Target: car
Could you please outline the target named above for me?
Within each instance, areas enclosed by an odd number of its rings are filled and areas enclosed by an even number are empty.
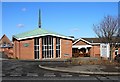
[[[119,54],[115,56],[115,61],[118,61],[116,62],[120,63],[120,54]]]

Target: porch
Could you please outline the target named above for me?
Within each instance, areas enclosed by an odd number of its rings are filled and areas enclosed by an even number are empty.
[[[72,56],[75,57],[90,57],[90,50],[92,46],[90,45],[76,45],[72,46]]]

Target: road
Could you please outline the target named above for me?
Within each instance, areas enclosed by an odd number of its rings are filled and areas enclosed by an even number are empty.
[[[39,68],[38,64],[39,65],[41,64],[43,65],[48,64],[53,66],[53,64],[57,65],[57,64],[61,65],[62,64],[63,66],[64,62],[49,62],[33,61],[29,61],[13,60],[3,60],[1,61],[2,63],[2,75],[1,75],[3,80],[77,80],[92,81],[96,81],[101,82],[106,81],[113,82],[117,81],[118,82],[120,77],[120,76],[108,76],[92,75],[84,75],[80,74],[68,73],[59,72],[46,70]]]

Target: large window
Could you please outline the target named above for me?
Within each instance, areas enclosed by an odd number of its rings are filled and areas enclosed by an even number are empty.
[[[43,37],[42,40],[42,58],[53,58],[53,37],[49,36],[45,36],[47,37]]]
[[[60,58],[60,38],[56,38],[56,58]]]
[[[35,59],[39,59],[39,38],[35,38],[34,41],[34,50],[35,56],[34,54],[35,58]]]

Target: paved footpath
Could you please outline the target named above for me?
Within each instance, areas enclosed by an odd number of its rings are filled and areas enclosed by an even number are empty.
[[[113,70],[113,65],[110,69],[109,67],[109,71],[108,69],[107,71],[108,67],[107,66],[93,65],[87,65],[73,66],[66,66],[68,67],[64,66],[66,67],[62,66],[51,66],[53,67],[49,66],[45,66],[39,65],[39,67],[47,70],[58,71],[65,72],[76,73],[83,74],[87,74],[92,75],[90,74],[94,75],[92,74],[99,75],[120,75],[120,67],[119,66],[115,66]]]

